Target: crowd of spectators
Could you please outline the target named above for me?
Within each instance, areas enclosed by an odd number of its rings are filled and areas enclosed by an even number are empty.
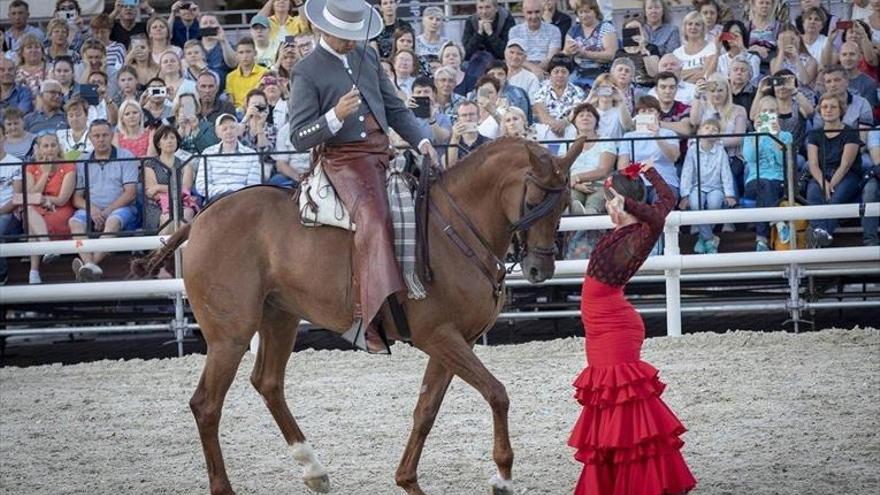
[[[572,169],[570,214],[604,214],[603,181],[610,173],[635,161],[651,161],[679,198],[680,209],[712,209],[779,205],[790,180],[811,205],[878,201],[880,131],[870,131],[880,114],[880,0],[856,0],[850,20],[834,16],[817,0],[802,0],[796,12],[781,0],[696,0],[676,23],[665,0],[644,0],[641,13],[614,24],[612,2],[592,0],[523,0],[511,12],[494,0],[475,0],[475,13],[461,22],[461,36],[449,36],[443,9],[426,6],[412,23],[400,18],[397,0],[374,0],[386,27],[369,45],[380,54],[384,70],[405,102],[429,125],[445,167],[453,167],[475,148],[502,136],[515,135],[543,142],[554,152],[565,153],[565,142],[582,135],[591,139]],[[269,0],[250,20],[248,32],[228,33],[214,15],[201,12],[197,2],[177,0],[166,14],[158,14],[147,0],[117,0],[111,12],[84,19],[77,0],[55,0],[55,16],[41,29],[30,23],[27,0],[8,2],[9,25],[2,34],[0,72],[0,164],[26,164],[0,167],[0,235],[28,234],[34,239],[58,238],[90,232],[167,231],[174,192],[169,190],[175,172],[181,188],[184,218],[189,220],[208,199],[261,182],[292,188],[309,167],[308,150],[293,149],[287,118],[292,67],[315,48],[321,38],[299,12],[303,0]],[[102,252],[80,255],[72,266],[78,281],[101,278]],[[696,253],[718,252],[722,225],[697,227]],[[837,221],[813,221],[807,236],[812,246],[830,246]],[[784,238],[790,234],[768,223],[755,226],[755,250],[773,249],[772,237]],[[588,256],[595,238],[578,232],[569,241],[568,256]],[[863,219],[864,244],[877,245],[877,219]],[[792,145],[797,165],[795,176],[787,176],[785,148]],[[30,282],[40,283],[40,257],[32,258]]]

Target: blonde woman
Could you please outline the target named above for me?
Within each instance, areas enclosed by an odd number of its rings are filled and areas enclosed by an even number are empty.
[[[788,26],[779,33],[777,40],[778,49],[777,54],[770,63],[770,73],[775,73],[786,68],[796,74],[798,83],[803,86],[811,86],[816,78],[818,70],[818,64],[809,51],[800,35],[793,26]]]
[[[442,47],[439,54],[439,59],[441,66],[452,68],[456,72],[455,81],[459,94],[467,94],[466,88],[459,87],[465,78],[465,74],[462,68],[462,63],[464,55],[464,51],[462,47],[454,42],[448,41]]]
[[[681,38],[678,27],[671,23],[669,12],[669,7],[664,0],[644,0],[643,5],[643,13],[645,20],[645,29],[648,43],[655,45],[657,47],[659,57],[671,53],[681,45]]]
[[[53,19],[48,24],[47,29],[48,45],[45,50],[47,57],[47,61],[51,64],[61,57],[69,57],[76,63],[79,56],[71,47],[69,40],[71,31],[70,27],[66,21],[58,19]]]
[[[705,120],[714,119],[719,121],[721,129],[721,134],[743,134],[746,130],[748,122],[748,115],[746,109],[733,103],[731,91],[728,80],[725,76],[716,73],[709,77],[708,81],[697,85],[690,116],[691,125],[696,129],[700,127]],[[721,141],[730,158],[731,166],[738,195],[743,192],[743,183],[744,163],[742,159],[742,153],[743,137],[723,137]]]
[[[171,50],[167,50],[160,56],[159,63],[160,68],[158,76],[165,82],[168,98],[171,99],[178,95],[187,93],[196,94],[196,87],[195,82],[184,78],[184,71],[179,57],[175,51]]]
[[[748,51],[755,53],[760,57],[762,61],[769,61],[772,55],[777,50],[777,37],[782,25],[776,15],[778,8],[776,0],[751,0],[749,4],[748,20],[748,28],[750,36],[748,43]]]
[[[117,127],[117,132],[113,135],[112,143],[114,146],[128,150],[136,157],[156,156],[152,141],[152,132],[144,128],[144,115],[141,106],[136,102],[132,100],[125,100],[121,105],[119,109],[119,121]]]
[[[29,194],[42,194],[40,205],[28,206],[28,235],[38,236],[31,241],[46,241],[50,238],[59,239],[69,237],[70,231],[68,221],[75,212],[71,200],[76,183],[76,167],[71,163],[40,163],[44,162],[57,162],[63,160],[61,149],[57,136],[51,132],[37,136],[34,153],[35,163],[26,167],[26,189]],[[40,270],[41,255],[30,256],[31,269],[29,275],[29,281],[32,285],[41,283]]]
[[[699,12],[693,11],[686,15],[683,22],[682,46],[674,50],[673,54],[682,64],[681,78],[686,81],[694,83],[715,72],[718,56],[715,43],[706,42],[705,20]]]
[[[517,107],[511,106],[506,108],[501,117],[501,136],[520,137],[528,139],[532,138],[531,132],[527,124],[527,119],[525,113]]]
[[[156,76],[159,70],[159,66],[153,59],[150,53],[150,48],[148,40],[144,36],[138,35],[131,38],[129,51],[126,56],[125,64],[135,69],[138,75],[138,83],[145,86],[149,80]]]
[[[178,59],[182,58],[182,52],[181,48],[171,44],[171,32],[167,20],[158,16],[154,16],[147,21],[146,28],[151,58],[155,64],[160,64],[161,57],[167,50],[171,50],[177,55]]]
[[[19,47],[17,51],[18,59],[20,63],[16,75],[15,80],[17,84],[23,84],[29,88],[32,94],[36,96],[40,94],[40,85],[47,77],[49,70],[43,50],[43,46],[39,37],[32,33],[28,33],[21,37]]]
[[[587,98],[587,102],[597,111],[599,118],[597,133],[600,138],[617,138],[622,137],[624,133],[633,128],[632,117],[625,103],[623,95],[619,88],[615,85],[613,77],[608,73],[598,76]]]

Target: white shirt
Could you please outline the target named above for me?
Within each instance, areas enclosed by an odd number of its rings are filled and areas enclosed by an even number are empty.
[[[21,180],[21,166],[22,161],[9,153],[5,153],[4,157],[0,161],[0,206],[4,205],[13,200],[13,182],[17,180]],[[13,166],[9,164],[15,164],[20,166]]]
[[[520,71],[508,78],[508,84],[519,87],[525,91],[529,98],[530,102],[534,102],[536,97],[537,92],[540,88],[541,84],[536,75],[532,72],[523,68]]]
[[[308,153],[297,153],[296,149],[293,145],[290,139],[290,132],[289,123],[285,123],[279,130],[275,150],[279,154],[271,156],[277,161],[283,161],[288,163],[290,167],[302,175],[310,169],[310,158]]]
[[[813,58],[818,62],[821,58],[821,54],[825,43],[827,39],[827,35],[819,34],[816,40],[811,44],[807,46],[808,51]]]
[[[695,84],[682,80],[679,84],[674,99],[691,106],[694,96],[695,88]],[[649,95],[657,98],[656,88],[652,88],[649,92]]]
[[[703,49],[693,55],[686,53],[685,46],[680,46],[673,51],[673,55],[682,63],[682,70],[687,70],[698,69],[705,66],[708,58],[717,54],[715,45],[712,43],[706,43]]]

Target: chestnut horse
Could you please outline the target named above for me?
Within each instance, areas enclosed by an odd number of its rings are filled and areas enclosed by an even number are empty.
[[[311,228],[300,225],[297,202],[285,190],[255,186],[218,201],[168,239],[167,245],[143,260],[148,273],[154,273],[188,237],[189,241],[183,253],[183,273],[187,295],[207,344],[207,356],[201,379],[190,402],[205,454],[211,494],[233,493],[224,465],[217,431],[224,399],[254,333],[259,332],[259,347],[250,381],[263,398],[297,460],[304,468],[303,480],[312,491],[328,492],[330,480],[287,406],[284,393],[285,368],[291,355],[299,321],[306,319],[319,327],[342,333],[353,324],[352,232],[336,228]],[[553,276],[555,239],[561,214],[568,204],[568,169],[583,148],[583,139],[576,142],[564,157],[556,157],[534,142],[513,138],[503,138],[479,148],[453,168],[441,174],[431,188],[429,240],[432,280],[427,284],[428,298],[403,302],[411,331],[411,343],[429,356],[414,414],[414,423],[394,479],[407,494],[423,494],[417,481],[417,467],[423,447],[453,375],[473,386],[489,404],[493,413],[494,457],[498,472],[490,482],[494,494],[513,494],[511,475],[513,456],[508,429],[508,399],[505,388],[472,352],[476,340],[494,324],[503,302],[503,259],[516,233],[523,249],[522,271],[533,284]],[[400,338],[394,327],[388,324],[390,338]]]

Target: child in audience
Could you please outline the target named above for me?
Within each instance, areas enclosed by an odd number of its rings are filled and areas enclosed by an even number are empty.
[[[684,160],[680,181],[681,200],[678,206],[682,209],[699,210],[708,209],[712,210],[735,206],[737,202],[733,177],[730,167],[729,157],[723,145],[717,137],[721,130],[721,123],[715,119],[707,119],[701,125],[698,131],[700,139],[691,143]],[[695,253],[713,254],[718,252],[720,238],[713,233],[714,224],[698,225],[699,235],[694,247]]]

